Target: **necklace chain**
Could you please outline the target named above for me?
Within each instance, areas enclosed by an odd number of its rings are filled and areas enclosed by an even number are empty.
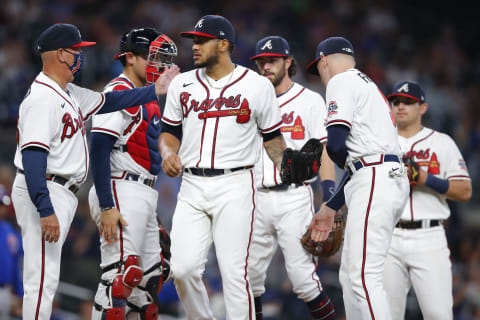
[[[211,87],[215,89],[224,89],[230,82],[233,76],[235,69],[230,73],[230,75],[227,82],[226,81],[225,85],[219,87],[212,85],[211,81],[210,83],[209,77],[206,72],[204,69],[204,76],[207,81],[207,82],[209,85]]]

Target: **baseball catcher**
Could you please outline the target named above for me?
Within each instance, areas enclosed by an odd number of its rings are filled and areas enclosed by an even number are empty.
[[[305,143],[301,150],[294,150],[290,148],[284,150],[281,166],[281,177],[284,184],[291,184],[293,183],[300,184],[318,175],[323,147],[322,143],[317,139],[312,138]]]
[[[317,242],[311,239],[311,230],[309,229],[307,230],[301,239],[302,247],[308,252],[314,256],[318,256],[327,258],[333,256],[337,252],[338,252],[343,242],[344,236],[344,232],[346,225],[347,209],[345,205],[337,212],[334,218],[334,224],[331,232],[326,240]]]

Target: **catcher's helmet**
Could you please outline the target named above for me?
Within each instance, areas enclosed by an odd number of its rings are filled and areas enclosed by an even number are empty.
[[[152,41],[150,45],[147,59],[146,76],[146,82],[151,84],[155,82],[158,78],[165,70],[166,67],[170,67],[174,65],[173,60],[176,55],[177,57],[177,48],[174,42],[165,34],[160,34],[156,39]]]
[[[149,47],[151,42],[157,38],[161,33],[153,28],[136,28],[125,33],[122,37],[120,41],[120,52],[115,55],[112,59],[118,59],[123,56],[128,52],[131,52],[138,55],[147,55],[149,51]]]

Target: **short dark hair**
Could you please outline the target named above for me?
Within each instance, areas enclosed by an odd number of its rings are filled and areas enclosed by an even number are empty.
[[[296,74],[297,70],[297,63],[294,57],[293,56],[289,56],[291,59],[291,64],[289,68],[288,69],[288,74],[290,78],[294,76]]]

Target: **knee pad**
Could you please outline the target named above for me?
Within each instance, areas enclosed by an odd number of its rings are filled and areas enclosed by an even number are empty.
[[[140,265],[140,256],[129,255],[125,261],[124,266],[124,270],[123,274],[119,274],[115,275],[111,285],[111,291],[112,297],[119,299],[126,299],[131,293],[133,288],[139,285],[143,277],[143,271]]]

